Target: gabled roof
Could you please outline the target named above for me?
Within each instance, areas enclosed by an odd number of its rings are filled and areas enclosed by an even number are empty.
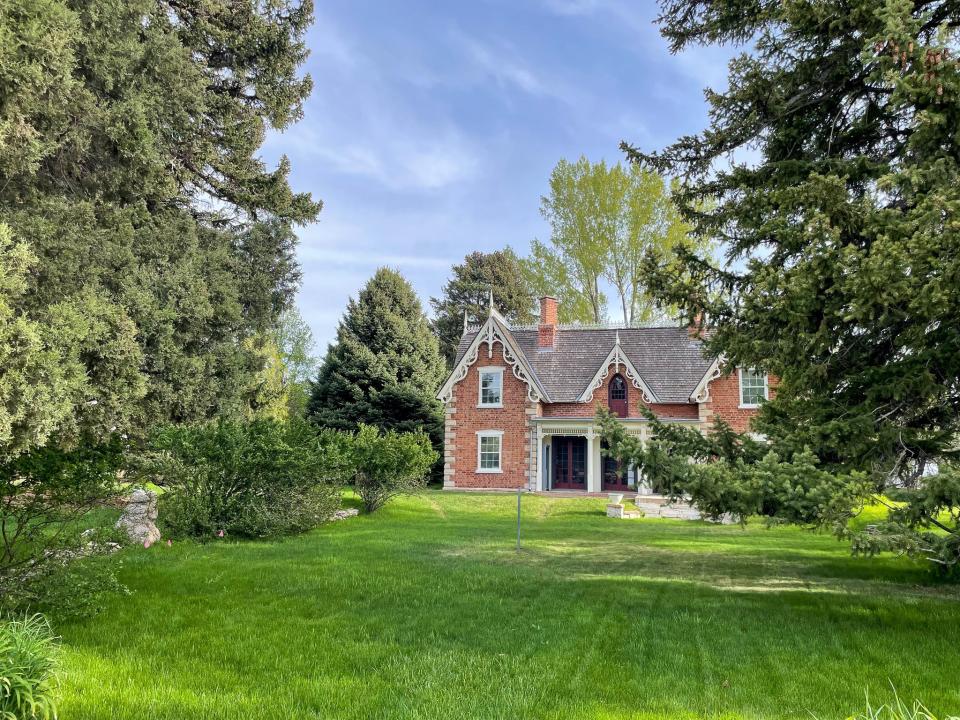
[[[613,328],[586,328],[575,326],[559,326],[557,334],[555,348],[538,348],[538,332],[536,328],[524,327],[507,331],[524,357],[524,363],[545,393],[544,402],[579,402],[609,360],[619,335],[620,347],[625,358],[658,403],[690,403],[692,395],[716,359],[704,355],[702,342],[689,336],[687,327]],[[479,329],[470,331],[461,338],[455,368],[471,349],[486,324]],[[457,375],[456,369],[450,380]]]
[[[437,398],[446,402],[450,398],[453,386],[467,375],[469,368],[478,358],[481,352],[485,351],[490,354],[495,343],[502,345],[504,359],[512,366],[514,375],[528,385],[528,398],[532,401],[553,402],[549,394],[539,379],[535,370],[505,320],[495,309],[491,308],[488,320],[477,330],[462,337],[454,369],[437,394]]]

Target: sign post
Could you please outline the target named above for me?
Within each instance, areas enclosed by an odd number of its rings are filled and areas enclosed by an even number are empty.
[[[522,489],[518,488],[517,497],[517,534],[516,551],[519,552],[521,548],[521,503]]]

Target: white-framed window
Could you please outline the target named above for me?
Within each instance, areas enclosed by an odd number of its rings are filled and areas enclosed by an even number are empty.
[[[482,367],[478,368],[479,376],[479,396],[478,407],[487,408],[498,408],[502,407],[503,373],[503,367]]]
[[[746,368],[739,368],[740,408],[756,408],[764,401],[768,399],[768,376],[764,373],[759,372],[755,370]]]
[[[477,432],[477,473],[502,473],[501,465],[502,443],[503,430],[485,430]]]

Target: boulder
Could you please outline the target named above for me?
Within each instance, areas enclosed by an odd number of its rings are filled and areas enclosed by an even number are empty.
[[[131,494],[127,500],[120,519],[116,522],[116,527],[124,530],[131,541],[138,543],[152,543],[158,541],[162,535],[155,524],[157,517],[157,500],[155,494],[137,487]]]

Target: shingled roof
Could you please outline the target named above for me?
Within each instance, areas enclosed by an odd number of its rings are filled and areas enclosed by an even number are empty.
[[[586,328],[575,326],[559,326],[555,348],[539,348],[537,328],[517,328],[510,331],[552,402],[576,402],[613,348],[618,335],[622,350],[660,403],[686,403],[715,358],[704,356],[702,342],[690,337],[686,327],[614,328]],[[472,330],[461,337],[455,365],[459,363],[478,332]]]

